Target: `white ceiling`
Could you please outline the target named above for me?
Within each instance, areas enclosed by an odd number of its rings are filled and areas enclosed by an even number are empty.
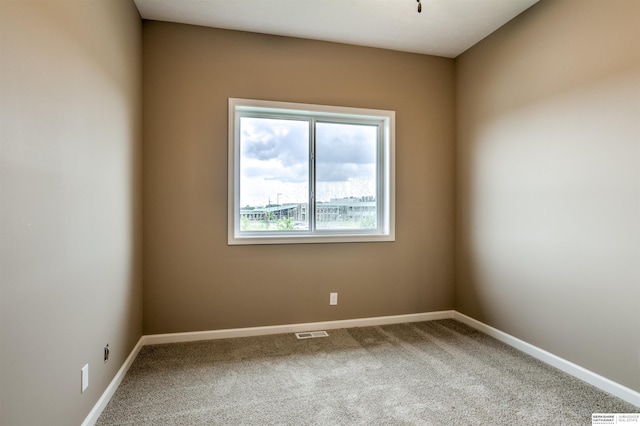
[[[337,42],[454,58],[484,38],[539,0],[422,0],[422,13],[417,13],[417,0],[134,0],[143,19],[166,21],[236,30]]]

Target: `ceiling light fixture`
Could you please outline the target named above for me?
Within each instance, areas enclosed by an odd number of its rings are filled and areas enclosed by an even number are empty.
[[[419,0],[417,0],[418,5],[417,8],[418,13],[421,13],[422,9],[421,1]]]

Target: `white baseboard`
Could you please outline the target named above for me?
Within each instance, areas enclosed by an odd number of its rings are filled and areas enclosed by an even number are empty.
[[[114,377],[90,412],[81,425],[82,426],[91,426],[95,424],[106,406],[116,391],[139,352],[144,345],[143,340],[144,336],[139,339],[139,340]]]
[[[619,398],[639,407],[640,407],[640,393],[635,391],[562,358],[508,334],[454,310],[454,319],[480,331],[504,343],[530,355],[556,368]]]
[[[148,335],[143,337],[144,345],[172,343],[242,337],[289,333],[359,327],[416,322],[444,319],[450,319],[454,317],[454,310],[423,313],[389,316],[319,322],[292,324],[269,326],[194,332]]]
[[[474,319],[456,311],[451,310],[434,312],[331,321],[219,330],[195,332],[160,334],[142,336],[114,378],[82,424],[82,426],[93,426],[123,379],[141,348],[147,345],[195,341],[289,333],[394,324],[427,321],[443,319],[454,319],[497,339],[598,388],[632,404],[640,407],[640,393],[619,384],[535,346]]]

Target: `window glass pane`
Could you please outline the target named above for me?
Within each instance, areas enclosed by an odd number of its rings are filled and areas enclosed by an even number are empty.
[[[352,124],[317,122],[316,130],[316,228],[328,230],[337,229],[377,229],[377,209],[376,205],[377,183],[377,144],[378,126]]]
[[[285,231],[308,230],[309,224],[307,208],[309,192],[309,121],[303,121],[267,118],[241,117],[240,122],[240,231]]]

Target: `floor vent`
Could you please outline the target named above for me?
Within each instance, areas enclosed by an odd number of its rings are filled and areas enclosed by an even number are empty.
[[[312,332],[301,332],[295,333],[297,339],[305,339],[323,337],[328,337],[328,333],[325,331],[314,331]]]

